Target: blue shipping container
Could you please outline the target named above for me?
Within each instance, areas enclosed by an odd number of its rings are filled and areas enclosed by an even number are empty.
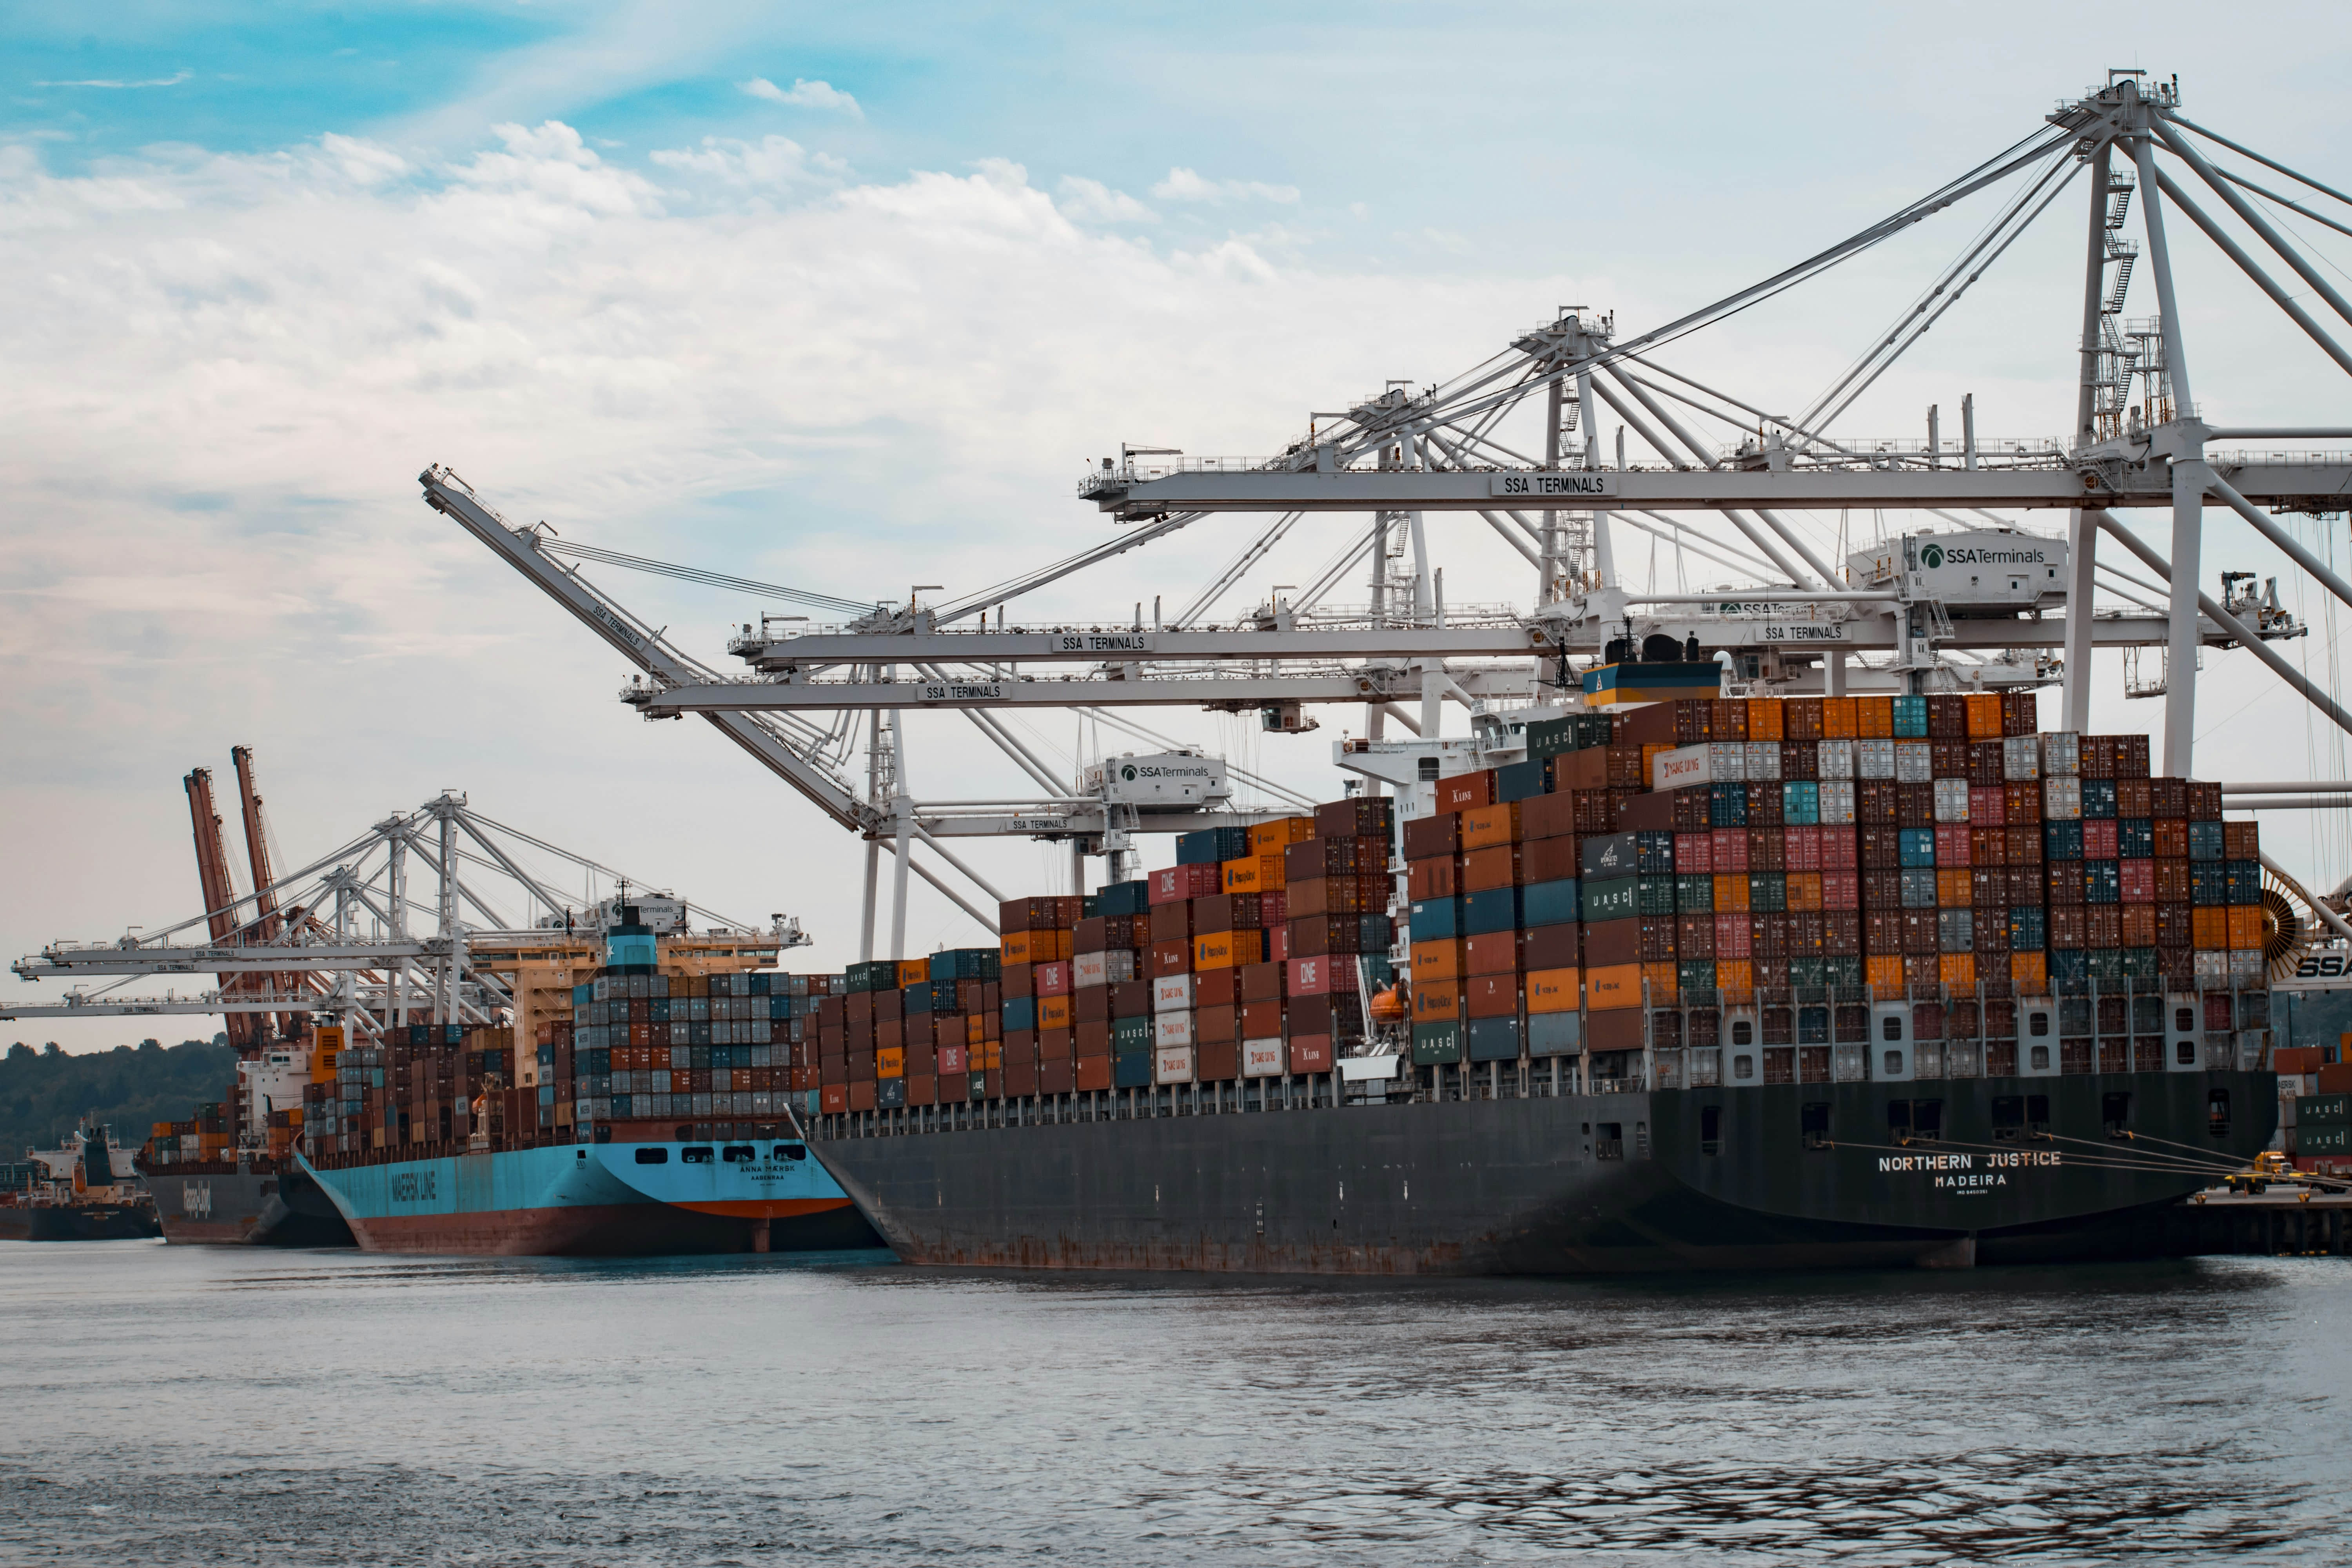
[[[1461,900],[1462,935],[1468,936],[1511,931],[1521,926],[1521,889],[1513,887],[1468,893]]]
[[[1522,907],[1526,924],[1530,928],[1578,922],[1580,917],[1580,882],[1575,879],[1559,879],[1528,886],[1522,889]]]

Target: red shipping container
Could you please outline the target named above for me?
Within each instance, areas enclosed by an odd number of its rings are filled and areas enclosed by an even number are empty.
[[[1818,830],[1821,848],[1821,869],[1824,872],[1836,870],[1851,871],[1859,869],[1858,850],[1858,829],[1852,826],[1824,826]]]
[[[1180,901],[1219,895],[1223,890],[1223,868],[1216,864],[1177,866],[1154,873],[1147,895],[1150,904]]]
[[[1071,989],[1071,963],[1066,960],[1034,965],[1034,994],[1040,997],[1067,995]]]
[[[1240,1046],[1238,1041],[1228,1042],[1203,1042],[1197,1047],[1195,1066],[1196,1080],[1205,1082],[1225,1082],[1240,1077]]]
[[[1155,942],[1149,950],[1148,978],[1155,978],[1191,972],[1192,964],[1192,944],[1190,941]]]
[[[1937,825],[1935,829],[1935,860],[1937,868],[1966,868],[1971,864],[1971,830],[1967,825]]]
[[[1435,784],[1436,810],[1442,814],[1454,814],[1493,805],[1496,777],[1494,770],[1488,769],[1442,778]]]
[[[1825,870],[1820,873],[1822,879],[1822,903],[1824,910],[1854,910],[1860,908],[1860,873],[1853,870],[1838,871]]]
[[[1109,1056],[1081,1058],[1075,1063],[1074,1080],[1077,1092],[1096,1092],[1108,1089],[1112,1087],[1113,1059]],[[943,1098],[946,1080],[942,1079]]]
[[[1860,865],[1864,870],[1895,869],[1901,866],[1899,829],[1891,826],[1873,826],[1859,829]]]
[[[1675,869],[1679,874],[1711,874],[1715,868],[1712,855],[1713,836],[1711,832],[1684,832],[1674,835]]]
[[[2008,824],[2007,796],[2004,785],[1994,784],[1988,786],[1973,786],[1969,792],[1969,825],[1979,827],[2000,827]]]
[[[2152,904],[2157,901],[2156,879],[2157,862],[2151,859],[2126,859],[2118,861],[2122,902],[2128,904]],[[2149,945],[2145,943],[2125,945]]]
[[[1038,1092],[1048,1095],[1073,1092],[1076,1082],[1076,1064],[1074,1059],[1041,1059],[1036,1070]]]
[[[1783,828],[1785,870],[1791,872],[1816,872],[1822,869],[1822,827],[1810,826]]]
[[[1408,897],[1414,901],[1454,898],[1461,892],[1461,858],[1454,854],[1408,861]],[[1297,911],[1301,916],[1339,911],[1313,909],[1303,900]],[[1556,842],[1574,843],[1572,839]]]
[[[2084,855],[2086,859],[2114,859],[2118,858],[2119,838],[2117,821],[2112,818],[2086,818],[2082,820]]]
[[[2011,867],[2038,867],[2043,858],[2043,838],[2041,826],[2037,823],[2031,826],[2012,826],[2003,829],[2005,848],[2005,862]]]
[[[1783,872],[1787,869],[1785,828],[1776,827],[1751,827],[1748,829],[1748,868],[1750,872]]]
[[[1861,952],[1861,923],[1863,917],[1858,910],[1824,910],[1822,917],[1822,946],[1825,956],[1858,956]]]
[[[1676,949],[1678,958],[1696,961],[1712,959],[1717,956],[1715,946],[1716,916],[1698,913],[1676,916]]]
[[[1514,973],[1468,975],[1461,984],[1467,1016],[1474,1018],[1510,1017],[1517,1015],[1519,1005],[1519,976]]]
[[[1720,914],[1711,917],[1714,923],[1714,955],[1717,960],[1744,960],[1751,957],[1751,934],[1750,917],[1746,914]]]
[[[1745,828],[1718,828],[1712,831],[1713,849],[1712,874],[1732,874],[1747,872],[1751,869],[1748,860],[1748,830]]]
[[[1292,1037],[1288,1044],[1291,1071],[1295,1073],[1328,1072],[1333,1069],[1334,1054],[1331,1037],[1328,1036]]]
[[[1291,959],[1286,966],[1288,993],[1293,997],[1354,992],[1358,987],[1358,969],[1353,958],[1320,955]]]

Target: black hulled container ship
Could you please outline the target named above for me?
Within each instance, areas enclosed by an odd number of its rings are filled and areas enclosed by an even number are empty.
[[[2031,695],[1675,700],[1528,723],[1523,761],[1435,779],[1400,802],[1354,796],[1303,816],[1180,838],[1180,865],[1092,896],[1008,902],[999,977],[972,997],[898,986],[894,965],[861,965],[818,1011],[820,1094],[809,1143],[887,1243],[908,1262],[961,1266],[1449,1274],[1971,1264],[2121,1257],[2155,1248],[2159,1212],[2250,1161],[2275,1131],[2264,941],[2274,940],[2252,824],[2222,822],[2217,785],[2150,775],[2146,737],[2034,733]]]

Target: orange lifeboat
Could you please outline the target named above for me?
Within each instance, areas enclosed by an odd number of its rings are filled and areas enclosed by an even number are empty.
[[[1401,985],[1393,985],[1375,993],[1370,1001],[1369,1011],[1370,1019],[1376,1024],[1402,1022],[1407,1015],[1407,1007]]]

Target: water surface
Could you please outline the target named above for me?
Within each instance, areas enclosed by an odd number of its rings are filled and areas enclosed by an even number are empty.
[[[1948,1274],[1759,1276],[1732,1280],[1389,1282],[934,1272],[887,1266],[871,1255],[625,1262],[396,1258],[124,1243],[0,1245],[0,1321],[8,1325],[6,1453],[0,1455],[0,1563],[1486,1563],[1573,1555],[1580,1563],[2145,1563],[2220,1558],[2326,1564],[2352,1559],[2352,1275],[2342,1259],[2225,1258],[2152,1265]]]

